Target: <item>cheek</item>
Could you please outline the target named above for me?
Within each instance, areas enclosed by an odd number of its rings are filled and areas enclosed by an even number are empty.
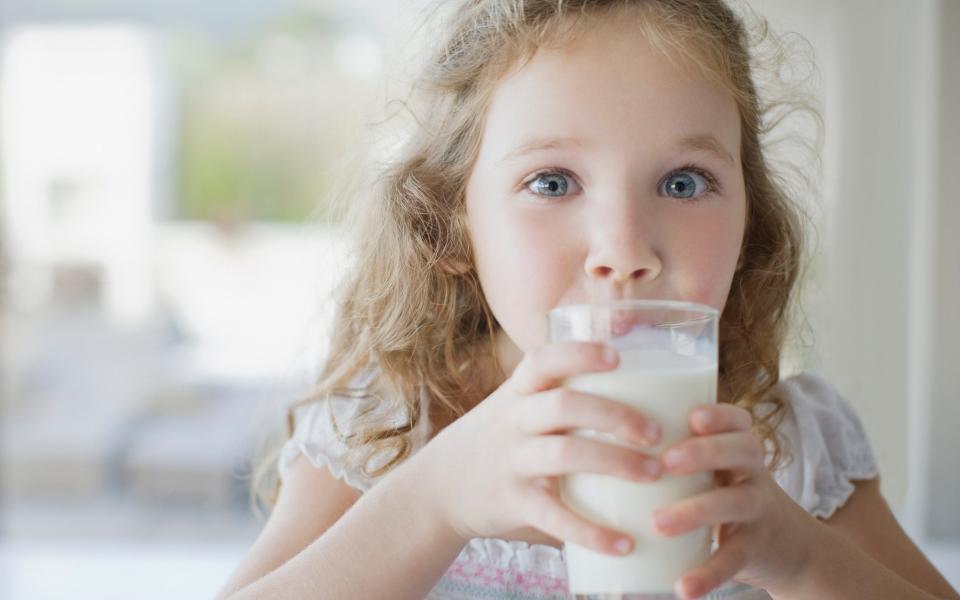
[[[729,220],[714,221],[703,226],[685,228],[681,234],[682,238],[674,247],[681,251],[675,256],[680,275],[678,285],[682,286],[682,296],[692,301],[712,306],[722,311],[729,293],[742,241],[743,230],[734,214]]]
[[[477,269],[486,299],[494,315],[514,342],[526,351],[542,343],[546,337],[546,312],[556,305],[569,285],[569,272],[572,264],[576,264],[574,243],[558,243],[557,224],[535,214],[487,210],[482,206],[470,212],[468,220]]]

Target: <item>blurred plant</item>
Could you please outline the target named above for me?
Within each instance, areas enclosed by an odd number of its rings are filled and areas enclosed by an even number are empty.
[[[375,38],[319,14],[294,14],[270,25],[250,39],[227,43],[178,32],[167,48],[177,81],[180,108],[179,167],[179,208],[176,218],[231,223],[254,221],[296,222],[314,218],[338,218],[327,210],[327,197],[344,166],[338,161],[358,140],[366,110],[375,96],[369,70],[352,73],[350,56],[344,61],[344,48],[357,48],[349,43],[360,37],[368,42],[365,48],[377,48]]]

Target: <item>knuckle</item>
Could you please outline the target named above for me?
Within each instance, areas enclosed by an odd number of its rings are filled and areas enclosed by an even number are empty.
[[[647,438],[646,428],[649,420],[637,410],[621,403],[617,402],[619,406],[617,411],[618,413],[617,419],[621,422],[624,433],[632,437]]]
[[[621,464],[623,472],[632,478],[637,479],[649,480],[653,478],[651,473],[648,470],[648,461],[647,457],[638,453],[627,450],[622,453]]]
[[[547,444],[546,454],[554,461],[559,464],[566,464],[573,458],[575,451],[573,441],[567,436],[552,436]]]
[[[564,387],[559,387],[549,391],[549,399],[547,403],[546,409],[552,417],[559,417],[566,413],[571,407],[573,403],[573,392]]]
[[[635,453],[627,450],[617,450],[615,461],[618,473],[626,476],[632,479],[643,477],[645,474],[643,467],[645,462]]]
[[[705,447],[706,440],[699,438],[690,438],[685,445],[684,452],[689,463],[698,463],[706,459],[710,459],[711,455]]]
[[[629,422],[621,424],[618,428],[618,435],[627,441],[632,441],[641,443],[645,443],[649,440],[647,436],[644,432],[644,426]]]

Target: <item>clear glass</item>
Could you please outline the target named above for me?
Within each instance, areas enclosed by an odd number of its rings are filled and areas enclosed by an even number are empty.
[[[602,304],[569,305],[554,309],[548,316],[550,341],[602,341],[616,348],[622,357],[617,370],[579,375],[565,380],[564,386],[627,403],[661,424],[661,441],[655,446],[638,449],[655,456],[668,446],[690,435],[686,417],[694,406],[716,402],[718,343],[718,311],[710,306],[667,300],[628,300]],[[673,585],[682,574],[706,561],[711,551],[711,533],[708,527],[671,538],[655,533],[649,519],[654,509],[708,490],[713,486],[713,473],[697,473],[688,475],[665,475],[655,482],[636,482],[604,475],[582,473],[561,478],[561,497],[568,506],[591,520],[631,534],[635,541],[635,550],[627,556],[605,555],[572,543],[564,543],[570,592],[578,599],[613,600],[617,599],[674,600]],[[572,434],[629,447],[629,443],[608,433],[582,429]]]

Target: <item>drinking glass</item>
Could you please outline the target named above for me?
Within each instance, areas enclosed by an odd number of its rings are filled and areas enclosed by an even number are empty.
[[[660,424],[662,435],[657,445],[636,450],[656,456],[665,448],[691,435],[686,419],[694,406],[716,402],[718,351],[718,311],[710,306],[670,300],[626,300],[600,304],[565,305],[548,313],[549,341],[602,341],[618,350],[621,362],[614,371],[584,374],[568,378],[563,386],[626,403]],[[669,538],[653,531],[650,514],[656,509],[712,488],[714,479],[711,471],[684,475],[664,474],[656,482],[637,482],[606,475],[579,473],[560,478],[560,498],[572,509],[593,521],[632,534],[636,548],[628,555],[611,557],[572,543],[564,544],[570,592],[578,599],[608,600],[621,599],[646,600],[674,599],[674,582],[688,570],[705,562],[711,551],[711,530],[707,527]],[[627,447],[631,444],[608,433],[579,428],[573,434]]]

